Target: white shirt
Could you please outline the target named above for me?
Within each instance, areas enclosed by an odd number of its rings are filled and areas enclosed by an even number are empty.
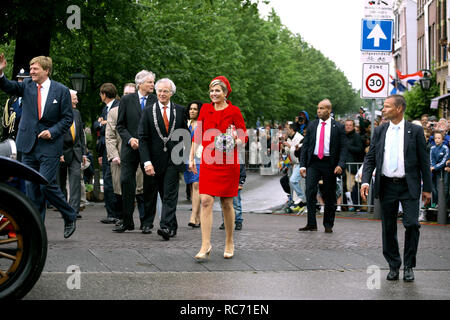
[[[390,152],[393,141],[393,134],[395,129],[393,129],[394,124],[391,121],[386,133],[383,162],[382,171],[382,175],[393,178],[405,178],[404,157],[404,139],[405,121],[403,118],[400,123],[396,126],[399,126],[397,149],[398,147],[397,169],[394,171],[389,170],[389,163],[391,156]]]
[[[167,106],[167,109],[165,111],[168,121],[170,122],[170,100]],[[161,114],[162,115],[163,115],[164,109],[164,105],[159,101],[158,100],[158,104],[160,108]]]
[[[111,101],[107,104],[106,103],[107,108],[107,112],[108,114],[110,110],[113,103],[114,103],[115,99],[114,99]]]
[[[329,156],[330,154],[330,145],[331,125],[331,117],[324,121],[320,119],[317,127],[316,136],[316,140],[314,152],[314,155],[318,155],[320,139],[320,134],[322,126],[323,121],[324,122],[326,123],[325,127],[324,148],[324,156]]]
[[[41,97],[41,114],[40,116],[41,118],[44,113],[46,100],[47,100],[48,95],[51,82],[50,78],[47,78],[41,85],[40,93]],[[38,85],[36,82],[36,89]]]
[[[170,100],[168,106],[167,104],[167,109],[165,110],[167,118],[169,121],[170,123]],[[158,103],[161,113],[162,116],[164,111],[164,106],[159,100]],[[150,161],[146,161],[144,164],[144,168],[153,163]],[[140,97],[141,99],[141,96]]]
[[[145,104],[148,98],[148,94],[147,96],[143,96],[140,92],[139,90],[138,92],[139,102],[140,106],[142,102],[142,97],[145,97]]]

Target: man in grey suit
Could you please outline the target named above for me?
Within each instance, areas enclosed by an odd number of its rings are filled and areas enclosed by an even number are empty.
[[[46,185],[40,185],[26,181],[26,194],[33,201],[41,215],[42,220],[45,221],[46,199],[61,213],[64,219],[64,238],[70,237],[76,229],[76,212],[68,204],[56,180],[56,174],[63,149],[64,134],[68,131],[73,121],[73,115],[69,90],[67,87],[49,78],[52,70],[52,61],[50,57],[41,56],[33,58],[30,62],[30,73],[31,79],[27,79],[23,82],[11,81],[4,76],[3,71],[6,67],[7,63],[3,53],[0,56],[0,89],[8,94],[22,97],[22,106],[23,110],[16,141],[18,151],[23,153],[22,162],[38,171],[50,182]]]
[[[398,280],[400,267],[402,262],[399,251],[397,236],[397,221],[399,201],[402,205],[403,213],[402,221],[405,228],[404,259],[404,280],[409,282],[414,281],[413,269],[416,265],[416,257],[419,239],[419,231],[420,225],[418,221],[421,189],[424,203],[428,203],[431,199],[431,193],[432,187],[429,158],[426,148],[426,143],[422,127],[413,124],[404,120],[404,114],[406,107],[406,101],[402,95],[393,95],[386,98],[382,111],[383,117],[390,121],[375,129],[369,151],[365,158],[363,166],[362,186],[360,192],[364,201],[369,192],[369,183],[372,178],[373,169],[376,169],[374,192],[375,198],[379,198],[381,203],[382,231],[383,254],[389,265],[390,269],[386,280]]]
[[[81,195],[81,163],[85,164],[87,157],[84,131],[80,113],[76,108],[78,101],[76,91],[70,90],[72,102],[73,122],[69,130],[64,137],[63,154],[60,158],[60,164],[59,177],[61,189],[66,197],[67,199],[67,192],[66,188],[67,174],[69,177],[69,204],[77,213],[77,218],[82,218],[79,214]]]

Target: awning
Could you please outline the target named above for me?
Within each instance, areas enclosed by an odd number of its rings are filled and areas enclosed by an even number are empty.
[[[430,109],[438,109],[439,102],[440,100],[445,98],[450,97],[450,93],[445,94],[438,97],[434,98],[431,100]]]

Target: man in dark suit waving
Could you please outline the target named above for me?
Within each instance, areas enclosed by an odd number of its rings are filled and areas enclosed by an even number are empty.
[[[66,201],[56,181],[56,173],[63,150],[63,143],[64,135],[70,127],[73,121],[71,98],[68,87],[50,79],[52,68],[52,61],[50,57],[41,56],[33,58],[30,62],[30,78],[20,83],[6,79],[3,72],[7,64],[3,52],[0,56],[0,88],[7,93],[22,97],[22,116],[16,141],[18,151],[23,153],[22,162],[38,171],[49,181],[49,185],[40,185],[26,181],[26,195],[35,203],[43,221],[45,220],[46,204],[46,199],[57,209],[61,212],[65,222],[64,237],[69,238],[75,230],[76,213]]]
[[[418,245],[420,224],[418,220],[421,189],[421,182],[423,182],[422,198],[425,203],[430,202],[432,186],[429,159],[429,155],[426,150],[426,143],[423,130],[421,127],[405,121],[404,114],[406,107],[406,101],[402,95],[391,95],[385,101],[382,111],[383,115],[390,122],[376,127],[369,151],[364,159],[361,193],[362,198],[365,199],[368,193],[373,170],[376,169],[374,192],[375,198],[379,198],[381,203],[383,253],[391,269],[386,280],[398,280],[401,261],[397,236],[397,221],[399,202],[403,205],[403,217],[402,221],[405,228],[404,259],[404,281],[414,281],[414,274],[412,268],[416,267],[416,257]]]
[[[341,175],[344,169],[347,149],[347,141],[343,125],[331,118],[332,104],[327,98],[319,102],[317,110],[317,115],[319,119],[311,122],[308,126],[301,151],[300,160],[300,174],[306,178],[306,190],[308,217],[307,225],[298,231],[317,231],[316,212],[316,199],[318,188],[318,182],[322,178],[324,189],[323,196],[325,203],[323,224],[325,228],[325,233],[332,233],[333,231],[336,207],[336,181],[337,175]]]
[[[141,160],[139,151],[140,147],[140,141],[138,135],[138,128],[140,120],[145,109],[150,107],[157,101],[156,96],[152,93],[154,89],[155,74],[147,70],[143,70],[135,75],[135,82],[137,86],[137,92],[123,96],[119,110],[118,115],[116,128],[122,140],[120,160],[121,160],[121,179],[123,211],[123,223],[115,227],[112,231],[121,233],[125,231],[134,229],[133,216],[136,191],[136,171],[139,165],[143,163]],[[149,196],[153,194],[150,190],[156,189],[156,185],[152,178],[144,176],[144,216],[141,220],[142,233],[146,234],[150,234],[153,227],[153,223],[156,211],[156,194],[154,199]]]
[[[190,137],[187,127],[187,121],[185,108],[170,101],[171,96],[175,94],[176,88],[174,83],[169,79],[165,78],[160,80],[155,84],[158,101],[148,108],[144,110],[139,126],[140,156],[144,167],[145,175],[153,177],[156,180],[158,189],[153,191],[152,198],[156,201],[156,192],[159,191],[162,201],[162,208],[160,224],[160,228],[157,232],[164,240],[168,240],[176,235],[177,229],[176,208],[178,199],[179,179],[179,173],[185,171],[185,165],[182,161],[178,161],[172,157],[172,151],[177,144],[182,142],[175,141],[174,133],[179,129],[185,129],[188,137]],[[183,155],[177,154],[178,160],[183,159]],[[179,130],[175,136],[180,137]]]

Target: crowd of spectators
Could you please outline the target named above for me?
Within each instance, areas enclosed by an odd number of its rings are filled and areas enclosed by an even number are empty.
[[[283,124],[277,124],[273,125],[267,124],[263,127],[254,129],[254,137],[250,139],[247,148],[247,167],[251,169],[263,167],[277,167],[281,173],[280,184],[288,198],[283,208],[284,212],[301,213],[306,213],[305,186],[304,180],[296,173],[302,140],[305,135],[310,116],[306,111],[302,111],[291,121],[287,121]],[[372,122],[367,116],[365,109],[361,106],[358,113],[339,120],[344,126],[347,138],[348,147],[346,163],[346,168],[341,176],[337,178],[337,211],[367,211],[367,204],[362,201],[359,195],[361,167],[365,156],[369,150],[372,130],[387,121],[379,115]],[[423,128],[430,159],[430,168],[433,178],[433,191],[431,205],[422,208],[420,220],[426,222],[425,209],[436,209],[438,205],[438,182],[442,178],[446,200],[446,206],[450,207],[449,199],[450,145],[450,119],[438,118],[424,114],[420,119],[416,119],[411,122]],[[323,213],[323,203],[320,193],[320,186],[319,182],[318,209]],[[279,151],[278,163],[272,163],[274,147]],[[274,145],[271,135],[277,135],[278,146]],[[403,209],[399,208],[400,216]]]

